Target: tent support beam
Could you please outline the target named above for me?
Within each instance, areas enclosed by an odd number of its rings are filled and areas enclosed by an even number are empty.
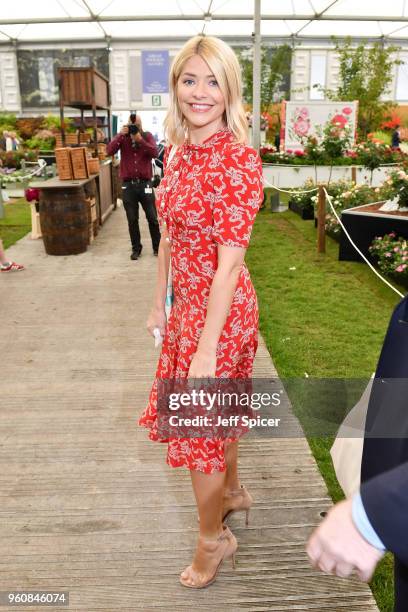
[[[254,0],[254,32],[253,37],[254,41],[253,72],[253,97],[252,120],[252,146],[257,150],[259,150],[260,144],[260,128],[261,84],[261,42],[260,25],[261,21],[260,17],[261,11],[261,0]]]
[[[146,15],[140,16],[135,15],[131,16],[108,16],[96,15],[93,17],[89,16],[67,17],[51,17],[24,19],[0,19],[0,25],[39,24],[70,23],[116,22],[171,21],[202,21],[204,17],[202,13],[192,15],[154,15],[150,16]],[[311,14],[297,15],[291,14],[287,15],[284,14],[280,15],[261,15],[261,21],[319,21],[358,22],[383,22],[408,23],[408,16],[367,16],[335,15],[319,14],[315,15]],[[211,21],[253,21],[254,14],[242,15],[221,15],[211,14]]]

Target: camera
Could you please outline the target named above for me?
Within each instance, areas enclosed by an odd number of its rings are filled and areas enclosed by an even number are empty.
[[[138,126],[134,124],[130,124],[129,127],[129,135],[134,135],[141,132]]]
[[[136,113],[131,113],[130,116],[130,123],[128,124],[129,128],[129,135],[134,135],[141,132],[139,128],[136,124],[136,117],[137,117]]]

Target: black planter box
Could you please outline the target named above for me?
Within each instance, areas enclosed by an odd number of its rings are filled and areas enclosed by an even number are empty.
[[[344,210],[341,217],[343,223],[350,236],[356,245],[369,261],[374,264],[375,260],[371,255],[368,250],[376,236],[383,236],[394,231],[398,237],[402,237],[408,240],[408,217],[397,215],[389,215],[382,213],[356,212],[364,206],[355,207],[355,208]],[[353,247],[342,229],[341,232],[339,252],[339,260],[346,261],[364,261]]]
[[[300,215],[303,220],[313,220],[314,218],[314,207],[312,206],[308,207],[304,207],[300,206],[297,202],[290,200],[288,204],[290,210],[291,210],[297,214]]]

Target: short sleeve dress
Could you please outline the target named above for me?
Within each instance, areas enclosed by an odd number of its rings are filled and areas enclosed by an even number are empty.
[[[234,247],[248,247],[254,221],[263,199],[262,165],[258,153],[249,146],[236,142],[231,131],[225,127],[200,144],[184,144],[178,148],[167,167],[168,151],[165,156],[165,173],[157,192],[157,208],[160,225],[167,227],[170,240],[174,300],[147,406],[139,420],[139,425],[149,428],[150,440],[168,443],[167,462],[172,467],[183,467],[208,473],[225,470],[224,440],[204,438],[161,438],[157,425],[157,379],[186,378],[204,325],[212,280],[217,269],[218,244]],[[217,345],[215,377],[250,378],[258,342],[258,307],[256,294],[245,262],[242,267],[229,313]]]

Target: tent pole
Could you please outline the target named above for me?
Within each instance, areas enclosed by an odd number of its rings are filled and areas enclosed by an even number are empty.
[[[252,146],[257,150],[259,150],[260,144],[260,111],[261,97],[260,93],[261,77],[261,36],[260,32],[261,0],[254,0],[254,32],[253,36],[254,40],[254,52],[253,75],[253,109],[252,132]]]

